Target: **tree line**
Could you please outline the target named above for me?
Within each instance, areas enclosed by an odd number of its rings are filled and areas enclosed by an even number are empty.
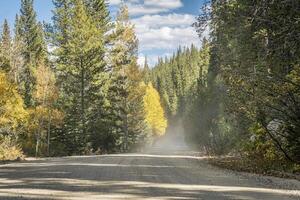
[[[198,52],[194,47],[181,49],[170,59],[161,59],[157,65],[150,73],[150,78],[159,92],[169,120],[169,124],[181,122],[185,130],[186,140],[197,148],[205,150],[208,154],[219,155],[234,152],[262,164],[266,168],[274,166],[282,167],[289,163],[300,163],[300,156],[300,64],[300,37],[299,33],[300,1],[257,1],[235,0],[226,1],[214,0],[204,5],[194,25],[201,38],[209,31],[209,39],[204,39],[202,47]]]
[[[203,39],[201,49],[195,46],[181,47],[170,58],[159,58],[157,65],[151,70],[146,60],[142,70],[137,64],[138,42],[133,26],[130,22],[127,7],[122,4],[115,20],[111,19],[105,0],[54,0],[53,21],[49,24],[37,22],[32,0],[22,0],[20,15],[16,16],[13,35],[5,19],[2,30],[0,52],[0,134],[0,155],[17,155],[21,150],[28,155],[64,155],[132,151],[166,132],[171,133],[183,126],[186,141],[193,146],[212,155],[222,155],[228,153],[235,153],[254,161],[264,168],[283,167],[290,163],[300,163],[300,145],[300,69],[299,2],[295,0],[282,2],[278,1],[214,0],[204,6],[194,25],[201,38],[209,28],[210,35]]]
[[[54,6],[52,23],[42,23],[37,21],[36,13],[33,7],[33,0],[21,0],[20,14],[16,15],[13,35],[6,19],[3,24],[0,47],[0,119],[0,159],[8,159],[22,154],[40,156],[68,155],[94,153],[119,152],[125,152],[140,148],[157,136],[164,134],[167,123],[158,93],[149,82],[144,82],[145,72],[137,65],[138,49],[138,42],[134,28],[129,19],[128,9],[125,3],[121,5],[115,20],[112,20],[105,0],[53,0]]]

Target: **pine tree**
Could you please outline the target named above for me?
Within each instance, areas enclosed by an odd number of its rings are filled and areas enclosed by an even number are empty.
[[[21,80],[25,80],[23,79],[24,71],[24,57],[23,53],[24,47],[24,43],[23,38],[20,32],[20,22],[19,17],[20,16],[16,15],[15,21],[14,34],[15,32],[12,44],[11,53],[11,72],[10,74],[14,82],[18,87],[18,91],[24,91],[23,86],[21,82]]]
[[[202,62],[208,58],[201,56],[203,53],[193,45],[189,48],[179,48],[175,54],[171,58],[159,59],[158,63],[151,71],[151,80],[154,86],[159,92],[162,99],[162,103],[166,111],[168,119],[174,119],[176,121],[169,120],[169,123],[177,123],[176,118],[184,116],[184,111],[187,105],[188,105],[187,101],[192,88],[197,84],[197,79],[199,78],[199,74],[205,72]]]
[[[116,113],[114,117],[116,121],[115,128],[121,144],[121,148],[125,151],[129,151],[130,145],[134,145],[137,141],[136,139],[143,131],[144,127],[142,123],[144,115],[142,109],[142,100],[143,90],[140,86],[143,79],[142,72],[139,68],[137,62],[137,55],[138,41],[134,30],[134,26],[130,23],[128,9],[126,5],[122,4],[118,13],[114,32],[112,35],[113,40],[112,43],[111,58],[110,63],[112,67],[112,80],[110,90],[110,97],[112,113]]]
[[[71,17],[70,14],[71,5],[72,5],[70,0],[53,0],[53,3],[55,7],[55,10],[53,10],[54,15],[53,17],[53,21],[54,23],[52,28],[53,34],[51,34],[51,42],[53,46],[59,46],[60,48],[61,54],[66,53],[67,53],[67,50],[65,46],[69,37],[68,36],[68,32],[67,32],[69,25]],[[64,60],[57,59],[56,62],[63,64]]]
[[[88,10],[88,11],[95,23],[98,29],[101,30],[102,34],[103,35],[108,32],[111,28],[111,23],[110,14],[108,10],[108,5],[105,0],[85,0]],[[105,38],[100,38],[103,39]],[[108,42],[107,40],[106,42]]]
[[[36,13],[33,7],[33,0],[21,0],[20,19],[20,23],[18,28],[23,39],[24,45],[23,51],[24,61],[24,76],[22,82],[24,82],[24,93],[23,91],[25,105],[28,107],[33,106],[34,103],[32,97],[33,92],[35,85],[34,71],[39,63],[42,63],[45,59],[45,51],[46,51],[44,43],[44,36],[42,32],[41,27],[38,23],[36,19]]]
[[[144,80],[144,81],[147,85],[151,80],[150,81],[151,77],[150,79],[151,74],[150,74],[151,72],[150,68],[149,68],[147,56],[145,58],[144,67],[143,65]]]
[[[11,68],[11,40],[10,29],[7,21],[5,18],[2,30],[2,33],[0,41],[0,69],[6,72],[10,72]]]
[[[63,1],[61,5],[56,2],[59,7],[57,7],[55,19],[54,43],[59,45],[55,53],[57,59],[60,83],[63,91],[62,96],[66,113],[66,121],[65,131],[73,140],[69,146],[73,146],[69,151],[84,151],[90,144],[90,137],[94,130],[94,124],[100,119],[101,106],[103,103],[103,87],[105,76],[104,47],[104,43],[101,39],[103,35],[88,13],[87,8],[82,0],[77,0],[72,3],[69,10],[64,8],[70,5]],[[73,16],[65,24],[66,16]]]

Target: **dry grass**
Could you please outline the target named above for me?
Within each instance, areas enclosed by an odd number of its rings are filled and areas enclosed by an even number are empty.
[[[285,163],[285,167],[281,168],[276,167],[274,163],[274,167],[266,168],[264,168],[254,161],[246,158],[241,158],[229,156],[225,156],[223,157],[214,157],[208,158],[208,162],[213,165],[223,168],[232,170],[236,171],[254,173],[258,174],[267,175],[283,178],[288,178],[300,180],[300,166],[295,164],[289,164]]]
[[[0,160],[3,161],[9,161],[21,159],[24,157],[21,149],[10,137],[6,136],[0,138]]]

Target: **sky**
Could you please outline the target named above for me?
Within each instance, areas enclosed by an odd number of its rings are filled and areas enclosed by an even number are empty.
[[[136,33],[139,40],[139,64],[143,65],[146,56],[150,65],[153,66],[157,61],[159,57],[171,56],[179,46],[189,46],[193,43],[197,46],[201,45],[200,39],[191,24],[195,21],[195,17],[199,14],[200,7],[202,6],[204,0],[127,0],[126,2],[129,8],[130,16],[132,21],[135,25]],[[0,0],[0,23],[2,24],[5,18],[9,21],[11,27],[13,26],[15,15],[19,13],[20,5],[20,0]],[[37,13],[38,20],[41,21],[51,22],[52,12],[53,8],[52,0],[34,0],[34,7]],[[109,7],[113,18],[121,1],[122,0],[107,0],[110,6]]]

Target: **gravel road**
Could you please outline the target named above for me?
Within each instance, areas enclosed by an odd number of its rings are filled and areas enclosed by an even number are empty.
[[[122,199],[164,199],[168,200],[175,199],[187,199],[192,200],[196,199],[215,200],[235,199],[252,200],[279,200],[300,199],[300,183],[295,180],[288,180],[234,172],[220,169],[209,165],[200,157],[194,156],[189,152],[178,152],[159,154],[153,152],[145,154],[125,154],[98,156],[72,157],[58,158],[35,160],[18,163],[13,163],[0,166],[0,199],[75,199],[99,200]]]

